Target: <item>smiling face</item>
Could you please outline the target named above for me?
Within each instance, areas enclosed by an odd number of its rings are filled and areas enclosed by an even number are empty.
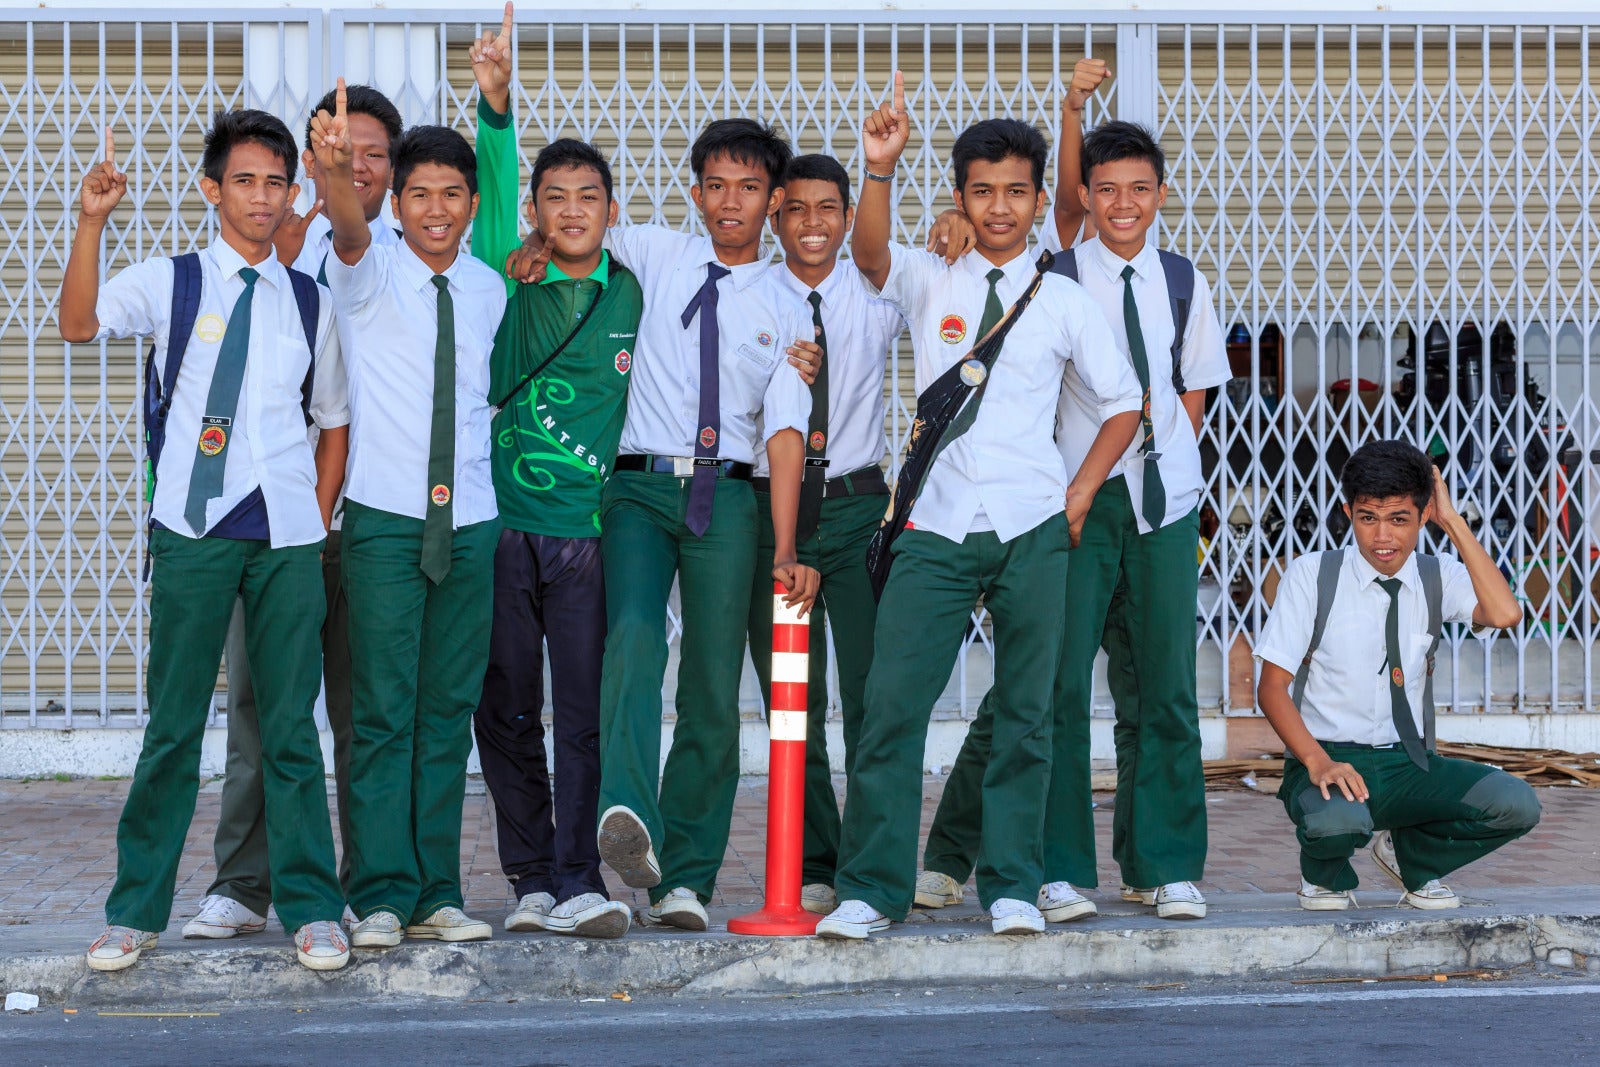
[[[1352,532],[1360,554],[1376,570],[1387,578],[1395,575],[1415,549],[1426,515],[1408,495],[1384,498],[1358,497],[1353,504],[1343,505],[1352,525]]]
[[[465,176],[456,167],[430,162],[417,164],[407,177],[405,186],[393,195],[391,208],[400,224],[404,238],[415,254],[438,273],[448,268],[459,252],[460,243],[476,211],[479,196],[470,192]]]
[[[846,207],[840,189],[834,182],[820,179],[793,179],[784,185],[784,199],[773,219],[774,228],[790,269],[799,277],[814,286],[831,271],[853,224],[854,210]]]
[[[1045,206],[1045,193],[1034,184],[1032,161],[1020,156],[1008,156],[996,162],[974,160],[969,164],[964,187],[955,193],[956,207],[963,212],[976,231],[977,251],[991,262],[1001,265],[1014,258],[1027,244],[1031,225]]]
[[[759,164],[743,162],[719,153],[707,159],[699,182],[691,188],[691,199],[700,211],[707,230],[717,250],[719,260],[729,265],[754,261],[758,254],[764,225],[767,216],[777,211],[784,198],[784,189],[772,187],[768,173]]]
[[[569,166],[548,170],[541,177],[539,186],[527,209],[530,221],[552,246],[551,260],[571,277],[585,277],[597,267],[606,230],[618,220],[618,205],[607,196],[601,173],[592,166]]]
[[[1154,165],[1146,159],[1126,158],[1096,165],[1089,174],[1090,185],[1079,187],[1080,199],[1094,223],[1098,237],[1106,247],[1124,259],[1131,259],[1143,249],[1148,230],[1154,222],[1166,198],[1168,186],[1158,181]]]
[[[258,262],[269,248],[272,236],[285,218],[299,187],[288,180],[288,169],[284,159],[261,143],[245,141],[237,144],[230,150],[224,165],[221,183],[202,176],[200,183],[202,194],[216,208],[221,238],[251,262]]]

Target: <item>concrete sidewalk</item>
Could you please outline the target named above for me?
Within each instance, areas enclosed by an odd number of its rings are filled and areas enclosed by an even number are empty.
[[[791,993],[893,985],[1012,984],[1392,974],[1481,968],[1600,966],[1600,791],[1540,788],[1545,818],[1535,832],[1450,879],[1466,905],[1454,912],[1426,913],[1396,906],[1399,893],[1363,855],[1359,911],[1309,914],[1295,907],[1296,853],[1292,829],[1275,798],[1240,790],[1210,792],[1211,850],[1205,882],[1211,916],[1199,922],[1171,923],[1117,899],[1119,879],[1110,858],[1110,794],[1097,794],[1101,916],[1051,929],[1044,938],[994,938],[977,903],[921,915],[862,946],[636,930],[620,942],[597,943],[542,935],[498,934],[492,943],[461,946],[413,943],[385,953],[359,953],[349,969],[327,977],[300,969],[275,922],[265,934],[228,942],[182,942],[177,930],[208,886],[219,785],[204,786],[180,873],[172,924],[158,949],[121,975],[87,974],[81,955],[103,922],[101,908],[113,877],[115,824],[127,789],[126,781],[0,782],[0,990],[35,991],[53,1002],[169,1010],[243,1001],[276,1003],[380,997],[518,998],[608,996],[613,992],[694,994]],[[712,913],[714,928],[759,903],[764,853],[765,779],[741,782],[730,843]],[[466,801],[462,856],[468,911],[497,925],[514,903],[497,868],[490,803],[477,786]],[[926,780],[924,823],[938,801],[943,779]],[[613,885],[613,895],[643,907],[645,894]]]

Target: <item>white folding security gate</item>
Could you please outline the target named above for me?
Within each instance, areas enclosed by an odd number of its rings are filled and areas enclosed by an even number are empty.
[[[903,68],[917,134],[900,183],[901,239],[915,242],[950,198],[946,151],[964,125],[992,114],[1021,117],[1054,133],[1064,81],[1081,54],[1105,57],[1117,75],[1090,110],[1153,124],[1170,158],[1164,239],[1210,276],[1238,378],[1213,400],[1202,440],[1208,467],[1199,623],[1201,707],[1238,715],[1251,711],[1251,647],[1286,559],[1339,542],[1337,467],[1355,444],[1376,435],[1407,435],[1439,456],[1480,536],[1529,602],[1525,625],[1487,640],[1449,634],[1435,692],[1453,710],[1591,710],[1599,590],[1596,544],[1600,309],[1596,280],[1600,64],[1591,62],[1596,23],[1458,24],[1383,16],[1171,23],[1128,13],[1086,24],[1029,23],[1023,15],[935,25],[907,12],[771,19],[632,12],[587,22],[523,22],[518,31],[516,118],[526,155],[557,135],[590,138],[612,155],[619,199],[631,220],[687,225],[688,144],[707,119],[738,113],[773,121],[804,151],[832,151],[855,173],[859,121]],[[0,724],[64,726],[141,722],[144,626],[141,450],[136,398],[139,345],[64,345],[54,332],[55,297],[70,240],[76,185],[111,123],[131,187],[105,242],[108,270],[203,243],[212,226],[195,186],[200,137],[213,107],[257,105],[303,130],[308,108],[337,75],[383,88],[411,121],[443,121],[471,133],[475,100],[465,48],[481,26],[444,11],[261,12],[210,22],[72,20],[36,11],[0,14],[0,152]],[[989,637],[976,627],[946,709],[970,715],[988,681]],[[907,345],[896,354],[889,430],[898,449],[913,405]]]

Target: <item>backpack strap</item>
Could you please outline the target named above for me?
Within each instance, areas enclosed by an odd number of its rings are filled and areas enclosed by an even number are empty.
[[[1194,293],[1194,267],[1190,260],[1178,254],[1163,249],[1158,251],[1166,282],[1174,332],[1171,348],[1172,383],[1176,392],[1181,395],[1187,391],[1184,383],[1181,366],[1183,343]]]
[[[1430,642],[1426,658],[1426,672],[1422,705],[1424,725],[1424,744],[1426,752],[1433,753],[1436,749],[1435,712],[1433,696],[1433,680],[1436,651],[1442,639],[1442,581],[1440,563],[1437,556],[1418,553],[1417,558],[1419,573],[1427,605]]]
[[[146,454],[146,503],[153,503],[160,456],[164,446],[166,424],[179,371],[199,312],[202,284],[202,271],[198,253],[192,252],[173,257],[173,284],[168,323],[168,340],[164,363],[158,370],[156,363],[157,346],[153,342],[146,358],[143,396]],[[152,560],[147,546],[143,564],[143,579],[149,581]],[[153,507],[146,514],[147,537],[153,529]]]
[[[1074,248],[1066,248],[1055,255],[1051,271],[1066,277],[1075,282],[1080,280],[1075,252]]]
[[[320,294],[317,282],[310,276],[292,268],[287,268],[304,332],[310,359],[307,372],[301,386],[301,406],[308,428],[313,422],[310,412],[315,373],[317,328],[320,310]]]
[[[1333,549],[1322,552],[1318,569],[1316,614],[1310,639],[1301,664],[1295,675],[1291,690],[1291,699],[1298,710],[1301,705],[1313,654],[1319,646],[1325,630],[1337,589],[1339,575],[1344,559],[1344,549]]]

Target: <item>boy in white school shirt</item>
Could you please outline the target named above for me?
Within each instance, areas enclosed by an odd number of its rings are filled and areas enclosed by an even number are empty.
[[[463,912],[459,852],[466,763],[471,747],[471,722],[486,671],[492,602],[493,557],[500,526],[490,471],[489,356],[508,298],[499,274],[461,252],[460,243],[477,207],[475,156],[465,137],[442,126],[413,126],[393,148],[393,207],[405,240],[387,247],[374,244],[354,185],[345,89],[340,80],[334,114],[320,112],[314,120],[313,147],[328,183],[324,195],[335,241],[326,270],[348,337],[352,430],[344,532],[344,586],[350,607],[353,713],[350,902],[358,920],[350,936],[355,947],[392,947],[405,936],[453,941],[487,940],[492,929]]]
[[[1455,908],[1460,900],[1440,879],[1529,831],[1541,816],[1538,799],[1528,783],[1490,765],[1439,756],[1432,748],[1432,655],[1443,623],[1470,623],[1475,630],[1516,625],[1522,611],[1505,579],[1454,507],[1440,475],[1423,452],[1401,441],[1375,441],[1358,448],[1341,472],[1341,489],[1354,543],[1346,548],[1300,556],[1288,567],[1254,653],[1262,664],[1257,703],[1288,749],[1279,797],[1294,822],[1301,847],[1299,904],[1309,910],[1342,910],[1352,905],[1357,878],[1349,858],[1371,840],[1375,863],[1404,889],[1403,902],[1421,909]],[[1429,520],[1441,526],[1460,558],[1420,556],[1415,550],[1422,528]]]
[[[219,112],[206,136],[200,191],[216,209],[220,237],[195,255],[136,263],[100,287],[98,246],[108,217],[126,191],[126,176],[115,168],[112,132],[106,134],[106,159],[84,178],[79,224],[62,284],[60,331],[69,342],[136,336],[153,337],[145,400],[152,467],[149,716],[139,761],[119,825],[117,880],[106,903],[107,927],[87,953],[91,970],[119,970],[133,965],[168,923],[178,866],[197,793],[201,741],[234,602],[243,597],[247,646],[258,659],[274,663],[257,685],[272,903],[295,939],[299,961],[311,969],[336,970],[348,962],[317,734],[311,711],[320,685],[322,604],[319,555],[342,477],[349,416],[344,375],[328,292],[279,264],[271,242],[295,195],[295,142],[281,121],[258,110]],[[308,417],[323,429],[315,459],[305,430]]]

